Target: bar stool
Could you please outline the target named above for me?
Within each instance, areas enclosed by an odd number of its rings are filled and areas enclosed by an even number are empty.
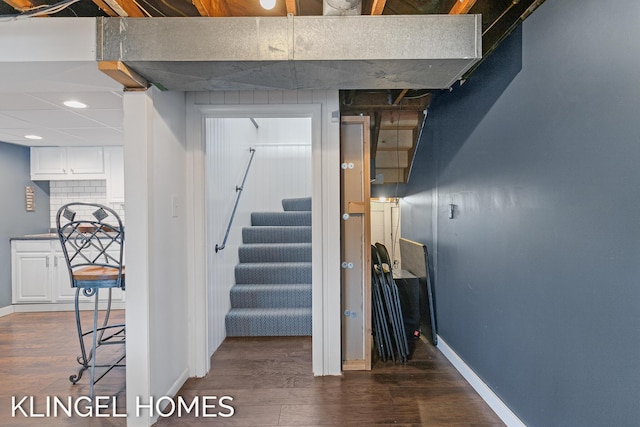
[[[121,323],[110,323],[109,319],[111,312],[112,290],[118,288],[125,290],[125,269],[123,264],[124,250],[124,225],[114,209],[99,204],[79,202],[74,202],[62,206],[58,211],[56,217],[57,232],[70,275],[71,287],[76,288],[74,303],[76,324],[81,353],[76,360],[81,366],[77,374],[71,375],[69,379],[75,385],[86,370],[90,370],[90,400],[94,395],[94,385],[115,367],[124,367],[125,324]],[[106,344],[122,346],[122,354],[109,364],[96,364],[96,353],[98,348]],[[94,298],[92,328],[83,329],[80,313],[80,297]],[[99,322],[99,299],[100,290],[108,290],[103,320]],[[87,335],[91,337],[91,349],[87,351],[84,339]],[[96,368],[107,368],[97,379]]]

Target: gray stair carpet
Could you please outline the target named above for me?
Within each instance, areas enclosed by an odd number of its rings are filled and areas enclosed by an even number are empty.
[[[290,199],[283,199],[282,204],[284,211],[306,211],[311,212],[311,198],[292,198]]]
[[[251,216],[251,226],[242,229],[243,243],[239,248],[239,263],[235,268],[235,283],[230,292],[231,309],[226,316],[226,328],[227,336],[272,336],[311,335],[311,299],[312,291],[311,280],[312,276],[311,259],[311,198],[301,198],[299,199],[283,199],[282,204],[285,212],[254,212]]]

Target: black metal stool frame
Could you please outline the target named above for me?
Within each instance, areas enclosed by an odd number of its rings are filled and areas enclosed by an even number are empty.
[[[79,381],[86,370],[90,370],[90,387],[89,398],[94,399],[94,385],[115,367],[124,367],[125,351],[115,362],[108,364],[96,364],[96,351],[100,346],[108,344],[125,344],[125,324],[109,324],[113,288],[125,289],[125,278],[123,262],[124,244],[124,225],[114,209],[99,204],[79,202],[74,202],[62,206],[58,211],[56,217],[57,232],[70,275],[71,286],[76,288],[74,305],[77,330],[81,353],[76,359],[80,366],[78,373],[68,377],[74,385]],[[93,327],[88,331],[83,330],[80,314],[80,295],[94,299]],[[99,310],[99,289],[107,289],[109,293],[103,321],[98,326]],[[91,268],[109,272],[105,277],[95,277],[88,279],[81,274]],[[93,218],[78,218],[74,209],[91,210],[96,209],[91,214]],[[92,348],[87,352],[84,339],[89,334],[92,338]],[[97,379],[96,368],[107,368]]]

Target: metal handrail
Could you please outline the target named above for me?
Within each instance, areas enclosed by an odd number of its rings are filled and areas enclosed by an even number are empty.
[[[249,170],[255,153],[255,149],[250,147],[249,150],[251,154],[244,175],[242,182],[240,186],[236,186],[236,192],[237,194],[235,202],[229,221],[222,244],[221,245],[215,244],[215,251],[216,253],[224,249],[227,241],[230,230],[236,211],[240,197],[242,193]]]

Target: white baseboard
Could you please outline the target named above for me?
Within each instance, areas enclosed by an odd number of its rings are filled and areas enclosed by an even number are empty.
[[[527,427],[483,381],[455,352],[439,335],[437,347],[461,374],[465,379],[475,390],[488,405],[508,427]]]
[[[11,306],[8,306],[0,308],[0,317],[1,317],[14,313],[14,306],[10,305]]]
[[[75,310],[74,303],[41,303],[35,304],[16,304],[12,306],[12,312],[18,313],[31,312],[50,312],[73,311]],[[80,303],[80,311],[90,310],[94,309],[94,303]],[[125,309],[125,302],[113,302],[111,308],[113,310]],[[106,310],[106,303],[99,303],[99,310]]]
[[[176,396],[179,390],[189,377],[189,370],[190,369],[186,368],[185,369],[182,373],[176,380],[170,388],[166,393],[165,395],[168,396],[172,396],[172,397]]]

